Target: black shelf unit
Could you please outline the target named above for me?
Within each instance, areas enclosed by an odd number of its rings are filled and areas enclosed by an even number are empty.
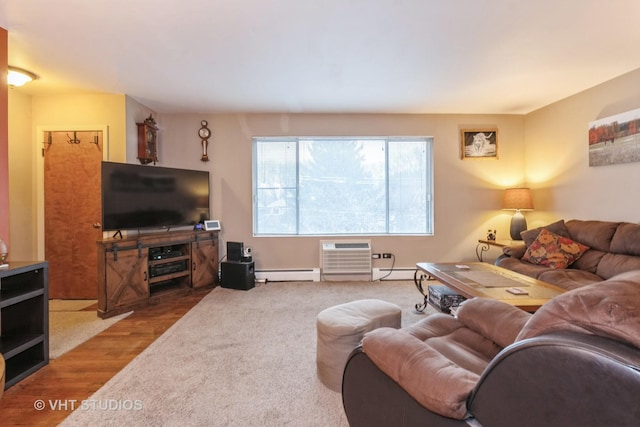
[[[40,262],[10,262],[8,268],[0,269],[0,350],[5,360],[5,390],[49,363],[49,332],[48,309],[48,263],[44,261]]]

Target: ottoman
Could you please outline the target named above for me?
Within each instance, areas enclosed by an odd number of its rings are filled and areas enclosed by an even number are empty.
[[[365,333],[380,327],[388,327],[399,328],[401,324],[401,309],[397,305],[377,299],[365,299],[342,304],[328,308],[320,312],[317,317],[317,351],[316,358],[317,374],[322,383],[333,391],[341,392],[343,372],[348,356],[359,344]]]

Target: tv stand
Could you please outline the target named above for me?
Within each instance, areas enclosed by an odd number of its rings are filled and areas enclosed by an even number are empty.
[[[218,281],[218,231],[171,231],[164,233],[157,233],[127,237],[119,239],[111,238],[98,240],[98,315],[104,319],[152,303],[197,289],[215,286]]]
[[[118,235],[120,239],[123,239],[123,234],[122,236],[121,230],[119,230],[115,232],[112,236],[114,238],[116,238]]]

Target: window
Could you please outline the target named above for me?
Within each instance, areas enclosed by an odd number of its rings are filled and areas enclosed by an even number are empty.
[[[432,138],[418,137],[351,138],[343,137],[300,137],[296,138],[256,137],[253,141],[253,221],[255,235],[357,235],[412,234],[427,235],[433,232],[432,167]]]

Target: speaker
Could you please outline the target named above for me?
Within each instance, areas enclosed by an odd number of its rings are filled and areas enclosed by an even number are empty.
[[[227,242],[227,261],[242,261],[244,254],[244,246],[243,242]]]
[[[248,290],[255,287],[255,275],[254,262],[224,261],[220,263],[221,265],[221,286],[224,288],[243,290]]]

